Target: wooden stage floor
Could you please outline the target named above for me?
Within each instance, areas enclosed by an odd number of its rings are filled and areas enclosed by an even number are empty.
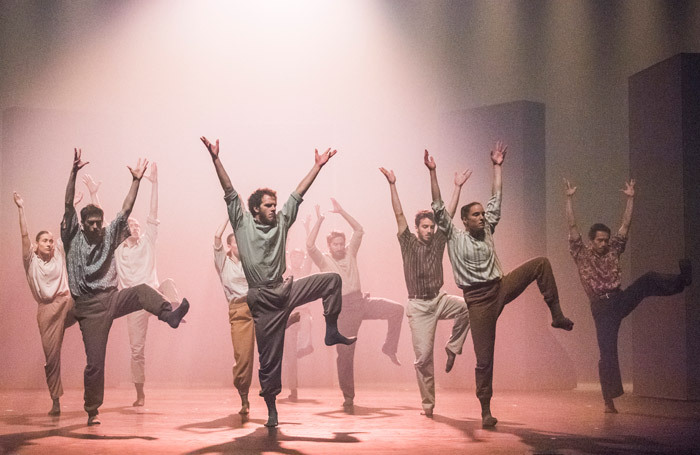
[[[340,391],[333,389],[300,389],[299,401],[278,400],[280,425],[275,431],[263,427],[266,417],[264,402],[254,395],[249,420],[242,420],[237,413],[239,403],[232,388],[186,389],[167,389],[147,388],[146,407],[131,408],[134,397],[130,388],[107,388],[99,426],[87,427],[80,389],[67,390],[62,400],[62,415],[58,418],[47,417],[50,401],[45,390],[0,390],[0,453],[5,454],[220,454],[391,454],[447,454],[458,453],[481,454],[700,454],[700,403],[648,399],[627,395],[616,401],[621,414],[603,414],[599,392],[592,389],[561,392],[529,392],[497,391],[492,404],[493,413],[500,421],[494,430],[481,430],[478,403],[472,391],[438,390],[434,419],[422,417],[417,387],[406,386],[383,390],[358,388],[355,411],[352,415],[342,412]]]

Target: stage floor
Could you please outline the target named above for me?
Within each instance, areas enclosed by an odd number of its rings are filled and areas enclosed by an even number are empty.
[[[46,416],[51,402],[45,390],[0,390],[0,454],[121,454],[125,453],[252,454],[278,453],[289,454],[446,454],[459,453],[482,454],[585,454],[602,453],[625,454],[700,454],[700,403],[648,399],[627,395],[617,400],[619,415],[603,414],[600,391],[579,389],[565,392],[526,392],[498,391],[491,408],[500,421],[494,430],[481,430],[478,402],[471,391],[438,390],[434,419],[422,417],[418,389],[406,386],[387,390],[358,388],[354,415],[347,414],[341,409],[342,396],[336,389],[300,389],[298,402],[278,399],[280,426],[273,431],[264,427],[266,412],[263,399],[253,395],[249,421],[238,416],[239,402],[233,389],[167,389],[147,388],[146,406],[140,409],[129,406],[135,396],[130,388],[107,388],[99,426],[87,427],[81,390],[68,390],[62,400],[62,414],[58,419]]]

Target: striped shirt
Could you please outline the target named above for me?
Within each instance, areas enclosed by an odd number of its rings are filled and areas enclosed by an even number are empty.
[[[61,226],[61,237],[65,247],[69,287],[73,298],[77,300],[81,297],[89,297],[101,292],[117,289],[117,272],[115,260],[115,250],[130,234],[126,216],[120,211],[104,230],[100,240],[94,244],[90,244],[80,227],[75,209],[72,207],[66,210]]]
[[[447,239],[444,233],[438,230],[429,243],[422,242],[407,228],[401,233],[397,235],[401,249],[405,281],[409,296],[415,296],[427,298],[438,294],[443,284],[443,271],[442,262]]]
[[[438,228],[446,234],[448,239],[448,254],[453,270],[455,281],[460,288],[464,289],[476,284],[487,282],[501,278],[503,274],[501,266],[495,251],[495,247],[493,239],[493,232],[500,219],[501,193],[498,192],[491,197],[486,206],[485,214],[484,239],[474,238],[468,231],[455,227],[446,211],[442,200],[433,203],[432,205]]]

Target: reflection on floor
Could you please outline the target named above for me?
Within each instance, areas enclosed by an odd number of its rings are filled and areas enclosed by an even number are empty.
[[[494,430],[481,430],[478,402],[471,391],[438,390],[434,419],[423,417],[417,388],[406,387],[390,389],[358,390],[353,413],[343,411],[340,391],[332,389],[300,389],[298,401],[279,399],[280,426],[274,430],[265,429],[266,412],[263,400],[251,393],[252,409],[248,420],[237,414],[239,404],[233,389],[147,389],[146,407],[132,409],[133,391],[127,388],[107,389],[99,426],[87,427],[81,390],[68,390],[62,400],[62,415],[58,418],[47,417],[50,401],[46,390],[0,390],[0,454],[66,454],[123,453],[256,454],[271,453],[294,454],[425,454],[442,455],[454,453],[617,454],[700,454],[700,403],[648,399],[627,395],[616,401],[620,414],[604,414],[599,391],[583,389],[563,392],[529,392],[497,391],[491,407],[499,422]]]

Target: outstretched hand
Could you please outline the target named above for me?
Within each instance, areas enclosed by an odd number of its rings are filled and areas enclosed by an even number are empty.
[[[219,155],[219,140],[217,139],[214,145],[205,137],[203,136],[199,138],[203,142],[210,154],[211,158],[215,160]]]
[[[343,212],[343,210],[339,203],[333,198],[330,198],[333,208],[329,211],[332,213],[336,213],[338,214]]]
[[[158,183],[157,166],[156,162],[153,162],[150,169],[150,173],[149,174],[145,176],[152,184],[154,184]]]
[[[328,148],[325,152],[319,155],[318,151],[319,150],[315,149],[315,164],[319,166],[319,167],[323,167],[329,160],[330,158],[334,156],[337,152],[335,149],[331,151],[331,148]]]
[[[455,172],[455,176],[454,181],[455,185],[460,187],[464,185],[469,178],[470,178],[472,174],[472,170],[470,169],[466,169],[465,171],[461,172]]]
[[[318,220],[322,220],[326,217],[321,213],[320,209],[320,205],[316,204],[315,207],[315,212]]]
[[[97,182],[95,182],[95,181],[90,174],[84,174],[82,180],[88,189],[89,193],[93,194],[97,193],[102,182],[101,181]]]
[[[77,172],[79,170],[86,165],[90,163],[88,162],[83,162],[81,159],[82,150],[79,148],[74,148],[73,170]]]
[[[622,192],[628,197],[634,197],[635,193],[635,183],[636,183],[634,179],[630,179],[630,180],[625,182],[625,188],[620,190]]]
[[[565,194],[568,198],[574,195],[577,189],[577,187],[572,187],[571,184],[568,179],[564,178],[565,188]]]
[[[424,163],[429,170],[435,170],[436,168],[436,164],[433,157],[429,154],[428,150],[426,149],[424,153]]]
[[[142,159],[140,157],[135,168],[127,167],[131,173],[133,178],[136,180],[141,180],[148,166],[148,162],[147,159]]]
[[[23,208],[24,204],[24,202],[21,196],[15,191],[14,193],[13,191],[13,199],[18,208]]]
[[[508,146],[501,141],[497,141],[494,149],[490,152],[492,163],[495,165],[502,165],[505,158],[507,152]]]
[[[383,173],[387,180],[389,184],[395,184],[396,180],[396,178],[393,170],[388,170],[380,166],[379,170]]]

